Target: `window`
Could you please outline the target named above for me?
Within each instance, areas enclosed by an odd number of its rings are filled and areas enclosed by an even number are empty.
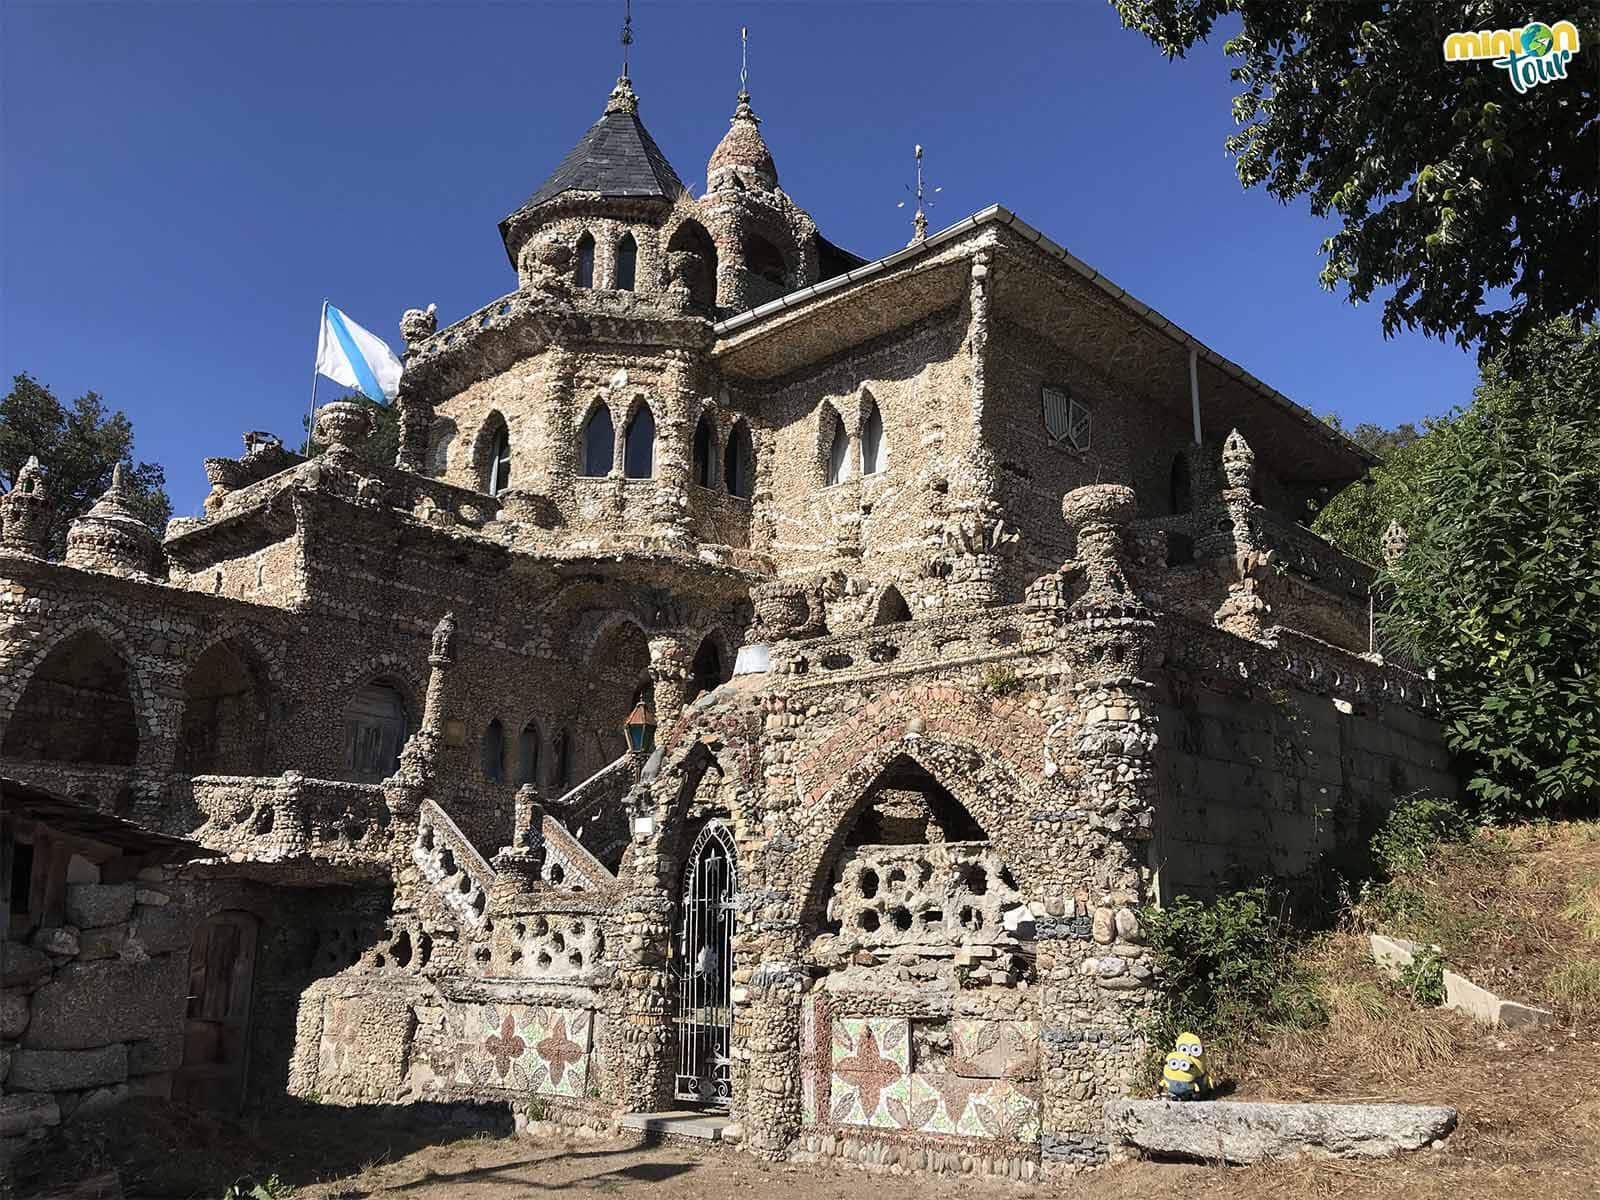
[[[1092,420],[1089,408],[1073,398],[1067,388],[1046,386],[1041,389],[1041,395],[1044,425],[1051,440],[1058,443],[1064,442],[1080,452],[1090,449]]]
[[[501,496],[509,486],[511,455],[508,430],[501,419],[490,443],[491,451],[488,463],[487,492],[493,496]]]
[[[1192,511],[1192,488],[1188,455],[1180,451],[1174,458],[1172,463],[1169,484],[1169,497],[1170,511],[1175,514]]]
[[[13,918],[21,917],[31,927],[33,880],[35,850],[32,844],[18,841],[12,847],[9,901],[9,910]],[[7,931],[0,928],[0,940],[4,939]]]
[[[504,778],[504,733],[502,723],[497,718],[490,721],[481,744],[481,765],[484,778],[491,783],[502,783]]]
[[[609,410],[600,405],[590,416],[584,427],[582,475],[590,477],[603,477],[611,472],[614,463],[615,445],[614,425]]]
[[[540,732],[536,723],[530,722],[523,728],[518,739],[518,785],[537,784],[540,753]]]
[[[552,787],[558,794],[562,794],[572,787],[573,763],[571,736],[568,731],[562,730],[556,736],[553,742],[550,780]]]
[[[781,287],[787,286],[786,277],[786,264],[782,253],[773,243],[762,237],[753,234],[748,237],[746,244],[747,267],[755,275]]]
[[[617,245],[615,260],[615,285],[617,290],[634,291],[637,259],[637,243],[631,234],[625,234]]]
[[[624,433],[624,474],[626,478],[645,479],[653,477],[654,457],[654,445],[656,429],[652,413],[647,405],[640,405],[626,426]]]
[[[736,423],[730,432],[724,456],[723,479],[729,493],[740,498],[750,499],[753,488],[754,464],[753,441],[747,424],[741,420]]]
[[[863,475],[876,474],[884,469],[885,453],[883,442],[883,424],[881,414],[875,402],[868,395],[863,416],[861,439],[861,466]]]
[[[702,415],[697,424],[694,439],[694,482],[703,487],[710,488],[715,485],[715,436],[709,416]]]
[[[708,636],[701,643],[693,660],[688,684],[685,690],[690,702],[701,693],[713,690],[724,681],[721,653],[712,637]]]
[[[837,484],[848,478],[848,438],[841,419],[831,407],[825,407],[823,416],[825,436],[824,441],[827,451],[825,483],[830,486]]]
[[[587,231],[580,238],[576,247],[576,259],[575,278],[576,286],[580,288],[593,288],[594,281],[595,240]]]
[[[688,287],[691,303],[708,308],[714,306],[716,296],[717,255],[714,243],[703,227],[696,221],[686,220],[675,231],[668,244],[668,258],[674,272]]]
[[[878,599],[872,625],[879,626],[910,621],[912,617],[910,609],[903,596],[895,586],[891,585],[884,589]]]
[[[372,783],[379,782],[393,774],[399,765],[399,756],[409,730],[405,700],[398,688],[388,680],[377,680],[365,685],[355,696],[345,711],[345,746],[346,768],[351,781]]]

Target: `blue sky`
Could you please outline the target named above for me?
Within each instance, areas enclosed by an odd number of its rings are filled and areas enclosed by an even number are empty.
[[[444,324],[516,286],[495,228],[544,178],[599,113],[619,67],[620,0],[580,3],[1,2],[0,371],[29,371],[66,399],[92,387],[134,419],[137,457],[164,463],[176,514],[196,512],[206,489],[200,458],[240,452],[245,428],[297,436],[310,391],[317,317],[324,296],[398,347],[402,310],[436,301]],[[1224,149],[1233,91],[1219,42],[1170,64],[1099,0],[1046,3],[638,3],[632,73],[645,122],[684,180],[697,190],[735,102],[741,22],[751,27],[751,91],[785,188],[833,240],[871,258],[902,245],[911,231],[901,200],[919,141],[940,194],[934,229],[999,201],[1208,344],[1314,411],[1393,425],[1466,402],[1476,375],[1470,355],[1414,334],[1384,341],[1376,305],[1354,309],[1318,287],[1320,226],[1304,210],[1240,188]]]

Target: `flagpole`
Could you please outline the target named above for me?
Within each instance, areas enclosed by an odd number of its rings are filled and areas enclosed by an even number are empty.
[[[307,458],[312,457],[312,447],[314,438],[315,404],[318,378],[317,361],[314,359],[313,378],[313,384],[306,428],[307,435],[305,445]],[[326,313],[328,301],[324,298],[319,321],[318,344],[319,351],[323,328],[326,326]]]

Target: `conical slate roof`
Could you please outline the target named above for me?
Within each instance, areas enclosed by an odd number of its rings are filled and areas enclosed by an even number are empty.
[[[686,188],[637,115],[638,99],[625,75],[611,94],[602,116],[582,137],[547,180],[513,214],[500,224],[503,234],[517,217],[567,191],[581,191],[609,197],[657,197],[672,200]]]

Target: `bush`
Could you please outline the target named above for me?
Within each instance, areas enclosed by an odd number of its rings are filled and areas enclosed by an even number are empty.
[[[1374,862],[1385,878],[1390,879],[1422,866],[1441,843],[1464,842],[1471,837],[1477,823],[1453,800],[1420,792],[1400,798],[1371,842]]]
[[[1223,1055],[1274,1027],[1308,1028],[1324,1024],[1327,1016],[1312,979],[1294,959],[1295,942],[1264,886],[1226,894],[1206,904],[1185,895],[1163,909],[1145,909],[1140,918],[1160,972],[1162,993],[1144,1028],[1151,1054],[1147,1064],[1158,1071],[1160,1059],[1180,1032],[1193,1031]]]
[[[1015,695],[1021,693],[1025,686],[1023,680],[1014,669],[1008,666],[1001,665],[987,667],[982,674],[981,688],[994,696],[1001,697]]]

